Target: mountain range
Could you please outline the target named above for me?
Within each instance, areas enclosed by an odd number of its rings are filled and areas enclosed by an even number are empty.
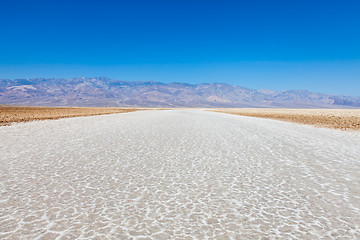
[[[165,83],[150,81],[121,81],[103,77],[91,78],[79,77],[81,78],[64,79],[52,78],[47,79],[43,78],[23,79],[0,79],[0,104],[7,104],[42,106],[93,106],[116,107],[199,107],[203,108],[226,107],[261,107],[284,108],[360,108],[360,97],[345,96],[316,93],[305,90],[290,90],[278,91],[263,89],[257,90],[221,83],[188,84],[184,83]]]

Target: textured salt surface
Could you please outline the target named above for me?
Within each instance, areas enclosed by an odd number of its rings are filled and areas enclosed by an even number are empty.
[[[344,132],[265,119],[260,119],[195,110],[176,110],[170,111],[151,111],[122,114],[25,123],[0,128],[0,239],[258,239],[360,239],[360,133]]]

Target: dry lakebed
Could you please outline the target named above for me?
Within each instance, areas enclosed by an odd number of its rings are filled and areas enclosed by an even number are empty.
[[[360,132],[356,130],[357,119],[352,127],[334,129],[250,116],[243,116],[193,109],[151,110],[94,116],[17,123],[0,127],[0,239],[188,239],[360,239]],[[345,132],[339,129],[353,129]]]

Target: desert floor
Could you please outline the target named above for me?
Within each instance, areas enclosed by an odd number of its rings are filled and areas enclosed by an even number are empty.
[[[360,239],[360,131],[343,131],[281,121],[196,110],[177,110],[157,111],[148,110],[127,113],[21,123],[0,127],[0,239]]]
[[[9,106],[0,105],[0,126],[9,125],[12,123],[21,122],[25,122],[37,120],[41,120],[56,119],[73,117],[86,116],[90,116],[107,114],[122,113],[135,111],[141,109],[127,108],[90,108],[62,107],[36,107],[14,106],[7,105]]]
[[[214,109],[207,109],[210,111],[246,116],[255,117],[266,118],[312,125],[319,127],[331,128],[345,130],[360,130],[360,109],[280,109],[258,108],[218,108]],[[97,108],[56,107],[35,107],[13,106],[8,106],[0,105],[0,126],[4,126],[19,122],[25,122],[37,120],[45,120],[84,116],[104,115],[105,114],[123,113],[150,109],[132,108]],[[170,110],[165,108],[161,109],[157,107],[157,110]]]
[[[304,124],[314,125],[318,127],[323,127],[339,129],[344,130],[360,130],[360,109],[281,109],[259,108],[225,108],[223,109],[212,109],[211,111],[247,116],[274,119],[278,120],[294,122]]]

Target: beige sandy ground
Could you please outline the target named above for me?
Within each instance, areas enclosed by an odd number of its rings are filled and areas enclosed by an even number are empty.
[[[360,109],[279,109],[257,108],[216,108],[209,111],[212,111],[247,116],[273,119],[313,125],[320,127],[332,128],[344,130],[360,130]],[[56,119],[63,118],[109,114],[131,112],[146,109],[132,108],[115,108],[105,107],[99,108],[53,107],[39,107],[17,106],[10,106],[0,105],[0,126],[7,125],[16,122],[25,122],[37,120]]]
[[[224,108],[222,109],[211,109],[211,111],[254,117],[267,118],[286,121],[299,123],[304,124],[314,125],[318,127],[322,127],[339,129],[344,130],[360,130],[360,109],[276,109],[254,108]]]
[[[81,107],[83,108],[77,107],[37,107],[0,105],[0,126],[9,125],[15,122],[25,122],[37,120],[56,119],[73,117],[86,116],[101,115],[105,114],[122,113],[131,112],[145,109],[127,108],[113,108],[107,107],[99,108]]]

